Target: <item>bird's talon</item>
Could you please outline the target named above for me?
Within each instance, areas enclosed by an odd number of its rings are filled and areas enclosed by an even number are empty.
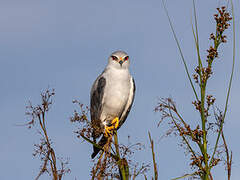
[[[117,129],[119,125],[119,118],[117,117],[113,119],[110,126],[106,125],[105,126],[105,136],[108,137],[111,135],[113,135],[113,130]]]
[[[116,118],[112,120],[112,124],[114,124],[114,128],[117,129],[119,125],[119,118],[117,116]]]
[[[105,126],[105,136],[108,137],[112,135],[112,131],[113,127],[111,126]]]

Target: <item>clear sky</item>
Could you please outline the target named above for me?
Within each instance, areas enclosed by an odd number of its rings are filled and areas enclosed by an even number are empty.
[[[71,172],[64,179],[74,179],[83,180],[90,179],[90,175],[92,146],[77,139],[73,132],[77,128],[69,122],[69,118],[76,107],[71,103],[74,98],[87,105],[89,104],[89,94],[93,81],[102,71],[107,63],[107,58],[113,51],[121,49],[127,52],[131,59],[131,72],[135,79],[137,87],[135,101],[131,112],[126,122],[119,131],[120,142],[125,143],[129,134],[132,142],[141,142],[145,144],[145,150],[136,154],[133,158],[141,162],[151,163],[151,153],[147,134],[150,130],[156,143],[156,151],[159,174],[159,179],[166,180],[191,172],[188,166],[189,162],[185,156],[182,148],[177,145],[180,140],[173,137],[159,140],[166,130],[167,126],[156,127],[161,115],[153,111],[159,97],[171,97],[176,101],[183,116],[191,122],[200,120],[192,105],[194,97],[184,69],[164,11],[160,0],[35,0],[1,0],[0,11],[0,112],[1,116],[0,137],[0,180],[30,180],[37,176],[39,169],[39,160],[32,156],[33,144],[40,142],[36,131],[15,125],[26,122],[25,107],[30,99],[34,103],[40,102],[40,92],[50,86],[56,90],[53,107],[48,115],[48,131],[56,149],[56,154],[63,157],[69,157]],[[237,43],[236,68],[225,126],[226,137],[233,154],[232,180],[239,180],[240,175],[239,110],[239,92],[240,88],[239,75],[239,34],[240,6],[239,1],[235,0]],[[167,6],[191,72],[196,65],[196,54],[191,27],[192,7],[192,0],[168,0]],[[220,46],[219,57],[214,64],[214,75],[209,82],[208,91],[216,97],[218,107],[223,108],[226,96],[227,85],[230,75],[232,60],[232,38],[231,27],[228,31],[228,44]],[[215,9],[218,5],[225,4],[224,0],[196,1],[199,27],[200,45],[203,60],[206,56],[209,43],[209,34],[214,31],[215,25],[212,16],[216,11]],[[213,173],[216,180],[226,180],[226,172],[222,167],[214,169]],[[42,179],[51,179],[43,175]],[[153,175],[150,169],[148,176]]]

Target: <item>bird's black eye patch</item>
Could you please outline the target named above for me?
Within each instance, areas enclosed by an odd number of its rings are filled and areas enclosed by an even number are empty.
[[[115,56],[111,56],[113,60],[117,61],[119,59]]]
[[[126,62],[129,58],[129,56],[126,56],[124,59]]]

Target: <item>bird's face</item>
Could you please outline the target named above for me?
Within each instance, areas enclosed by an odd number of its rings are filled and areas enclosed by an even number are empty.
[[[113,53],[112,53],[110,57],[109,58],[109,65],[116,67],[114,68],[123,69],[121,68],[125,69],[128,68],[130,63],[129,60],[129,56],[127,55],[128,54],[122,51],[117,51]]]

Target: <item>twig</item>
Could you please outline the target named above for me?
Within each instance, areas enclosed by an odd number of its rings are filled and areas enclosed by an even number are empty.
[[[224,144],[225,151],[227,159],[226,161],[227,165],[228,179],[229,180],[230,180],[231,174],[232,159],[232,150],[229,156],[229,152],[227,144],[225,138],[223,131],[221,134]]]
[[[154,143],[151,137],[150,132],[148,132],[150,142],[151,146],[152,154],[154,169],[154,179],[157,180],[158,180],[158,175],[157,164],[155,160],[154,144]]]
[[[47,164],[49,159],[50,151],[48,151],[46,156],[44,160],[44,163],[38,175],[35,179],[36,180],[38,180],[43,173],[47,170]]]
[[[82,134],[79,135],[85,140],[92,144],[94,146],[102,150],[103,151],[104,151],[103,147],[102,147],[93,141],[86,137]],[[119,161],[119,157],[118,156],[111,153],[110,154],[111,158],[112,157],[117,161]]]
[[[120,172],[120,176],[121,176],[123,180],[128,180],[129,178],[129,170],[128,170],[129,168],[126,160],[125,159],[121,159],[119,151],[119,148],[117,135],[117,131],[115,129],[114,134],[114,143],[116,151],[116,156],[118,157],[118,161],[117,161]]]
[[[198,100],[198,96],[196,92],[195,88],[191,79],[187,65],[185,59],[183,55],[183,53],[181,49],[180,45],[175,32],[173,26],[172,22],[168,13],[168,11],[164,2],[164,0],[162,0],[162,3],[166,14],[171,28],[172,32],[174,36],[174,38],[177,44],[177,46],[179,50],[181,57],[182,61],[184,65],[185,70],[187,74],[188,80],[189,80],[194,93],[197,100]]]

